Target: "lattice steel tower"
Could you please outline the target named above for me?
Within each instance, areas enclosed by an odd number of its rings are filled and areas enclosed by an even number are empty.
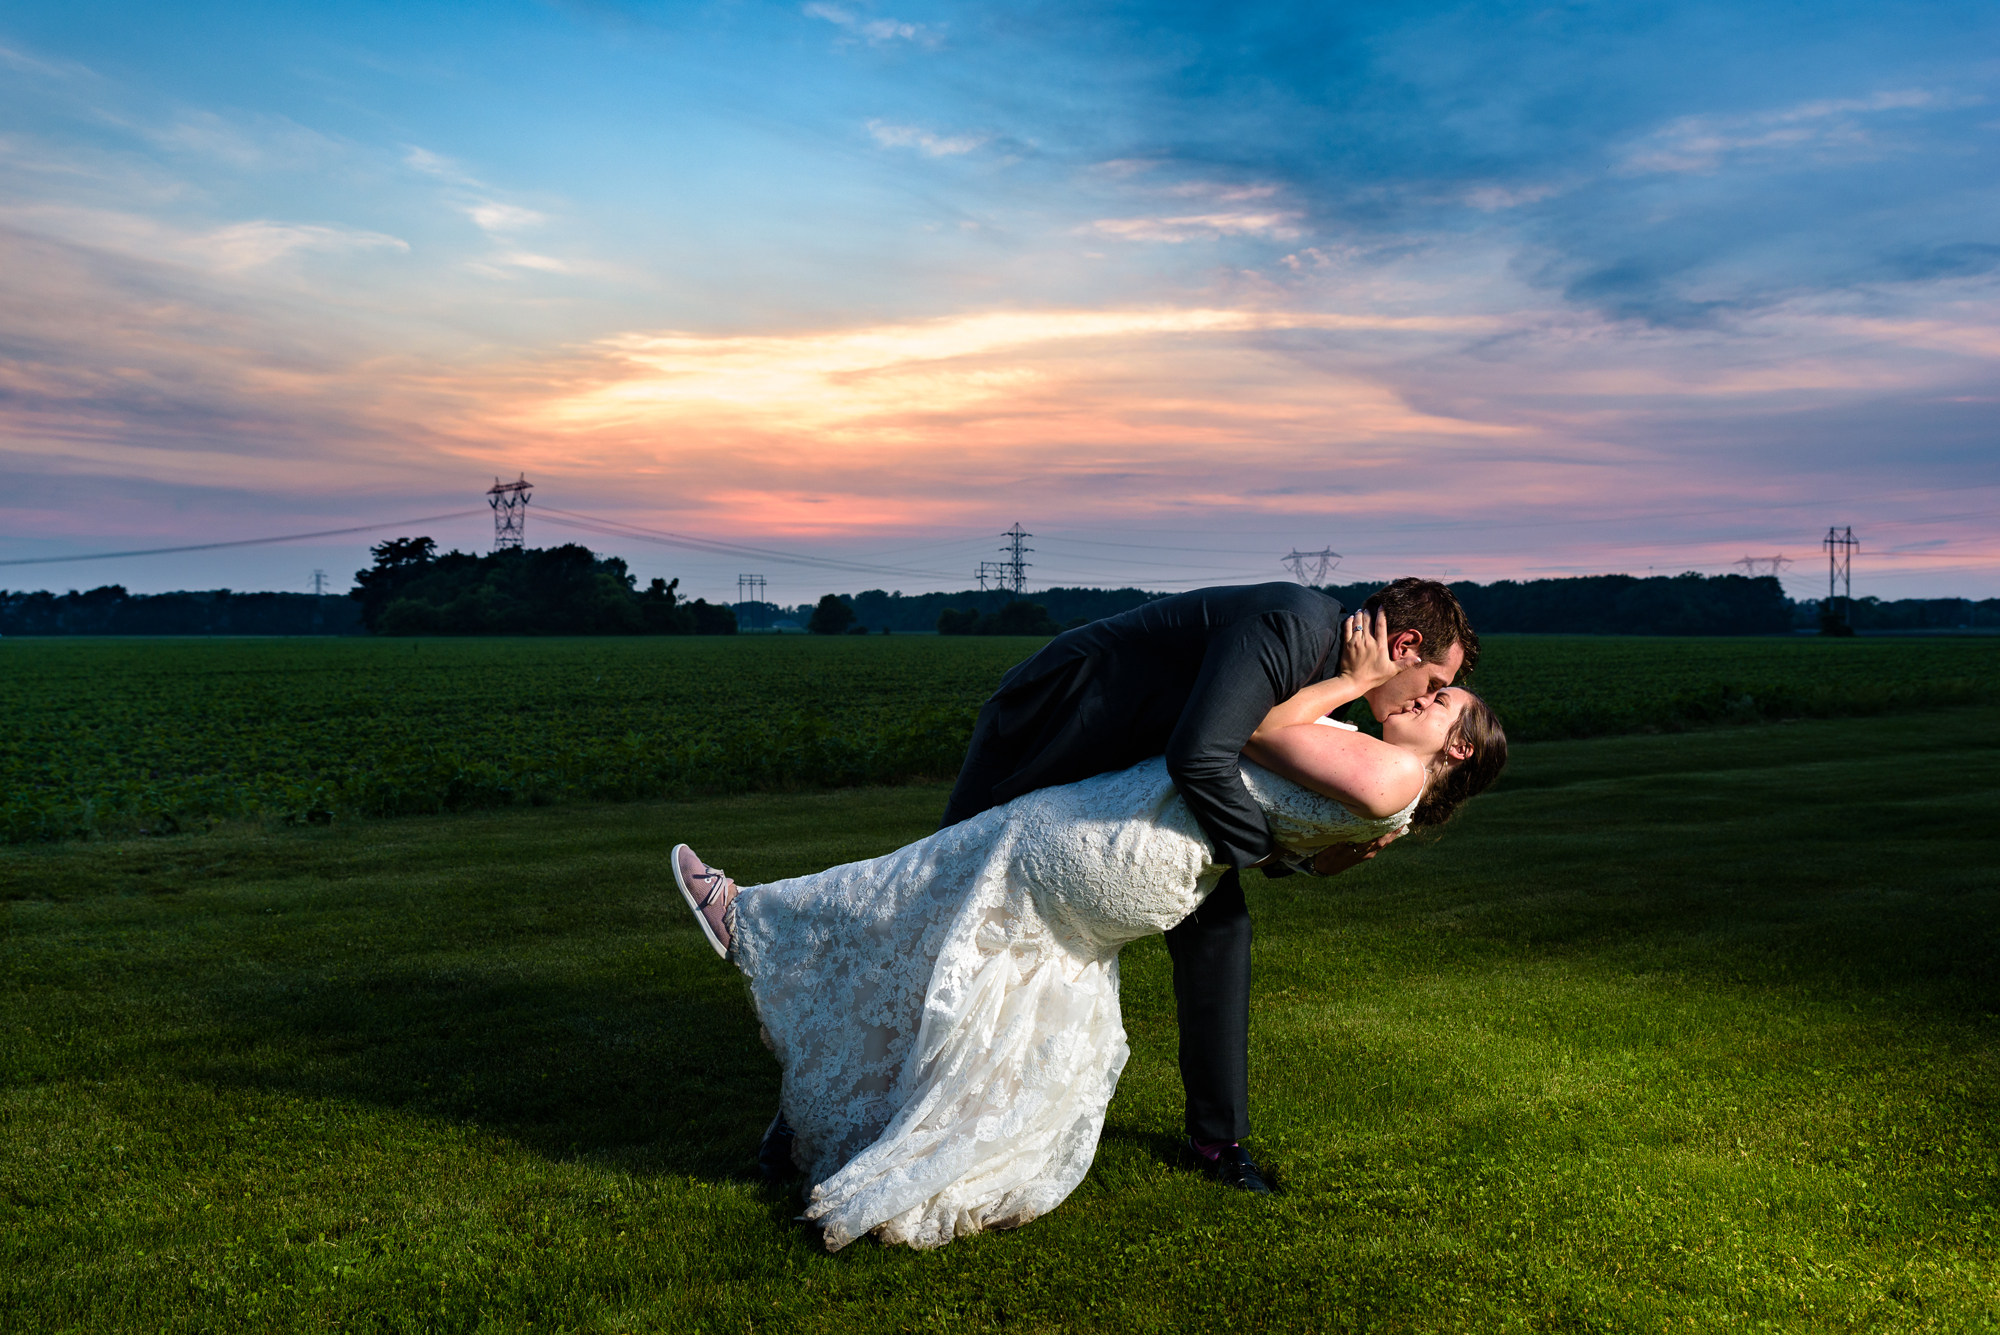
[[[498,478],[487,494],[494,516],[495,528],[494,551],[510,548],[519,549],[524,546],[525,520],[532,486],[522,474],[515,483],[502,483]]]
[[[1322,584],[1327,574],[1331,572],[1342,558],[1341,554],[1328,549],[1315,552],[1302,553],[1294,549],[1281,559],[1281,563],[1287,567],[1301,583],[1310,587]],[[1313,572],[1309,578],[1305,569],[1310,562]]]
[[[1001,587],[1010,586],[1018,599],[1022,593],[1025,585],[1025,570],[1032,564],[1022,561],[1023,554],[1034,550],[1023,545],[1025,539],[1035,535],[1023,532],[1018,521],[1011,529],[1001,535],[1009,540],[1009,545],[999,550],[1009,558],[998,563]]]

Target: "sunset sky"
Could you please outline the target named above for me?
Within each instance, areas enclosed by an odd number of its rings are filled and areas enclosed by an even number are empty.
[[[1824,592],[1827,525],[1854,526],[1857,595],[2000,597],[2000,8],[1990,4],[1143,4],[693,3],[106,4],[0,4],[0,560],[219,542],[479,510],[412,529],[472,551],[492,542],[481,494],[497,475],[534,482],[530,544],[577,540],[715,600],[755,571],[778,602],[834,591],[962,589],[1016,521],[1034,534],[1030,584],[1180,587],[1279,578],[1290,548],[1340,551],[1336,580],[1708,571],[1783,552],[1795,596]],[[390,529],[310,542],[0,569],[0,588],[305,589],[317,567],[341,589]]]

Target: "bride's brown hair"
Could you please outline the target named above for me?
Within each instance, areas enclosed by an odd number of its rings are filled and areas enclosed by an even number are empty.
[[[1447,750],[1456,745],[1468,746],[1472,754],[1427,780],[1425,790],[1411,818],[1412,828],[1432,828],[1448,822],[1465,802],[1488,787],[1506,766],[1508,754],[1507,739],[1496,715],[1480,696],[1462,687],[1452,687],[1468,696],[1466,703],[1446,740]]]

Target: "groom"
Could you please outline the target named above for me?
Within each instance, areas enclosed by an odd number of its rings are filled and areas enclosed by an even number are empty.
[[[1262,1194],[1271,1189],[1238,1141],[1248,1134],[1248,1022],[1252,931],[1238,871],[1267,865],[1278,845],[1237,769],[1242,749],[1270,709],[1303,687],[1338,674],[1342,604],[1291,582],[1194,590],[1065,632],[1009,672],[982,710],[942,822],[947,827],[1035,789],[1077,781],[1164,754],[1170,776],[1215,850],[1215,860],[1231,868],[1199,909],[1165,935],[1173,965],[1189,1152],[1224,1184]],[[1479,643],[1454,595],[1440,582],[1405,578],[1371,595],[1363,610],[1384,609],[1398,675],[1364,696],[1378,720],[1426,703],[1476,661]],[[1371,857],[1387,838],[1369,846],[1333,846],[1313,861],[1314,872],[1331,876]],[[1266,875],[1288,875],[1290,869],[1273,863]]]

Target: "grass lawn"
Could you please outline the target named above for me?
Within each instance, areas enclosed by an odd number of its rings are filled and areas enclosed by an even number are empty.
[[[1125,1014],[1134,1049],[1092,1175],[1058,1212],[1027,1227],[919,1254],[864,1241],[830,1258],[756,1182],[751,1157],[778,1083],[735,974],[704,947],[663,873],[665,848],[682,838],[748,883],[886,850],[927,831],[945,798],[938,786],[540,809],[0,850],[0,1329],[25,1331],[976,1330],[2000,1330],[2000,709],[1520,746],[1506,780],[1436,844],[1406,844],[1340,881],[1249,881],[1258,928],[1252,1148],[1284,1188],[1275,1200],[1239,1198],[1169,1165],[1180,1105],[1167,960],[1158,940],[1125,952]]]

